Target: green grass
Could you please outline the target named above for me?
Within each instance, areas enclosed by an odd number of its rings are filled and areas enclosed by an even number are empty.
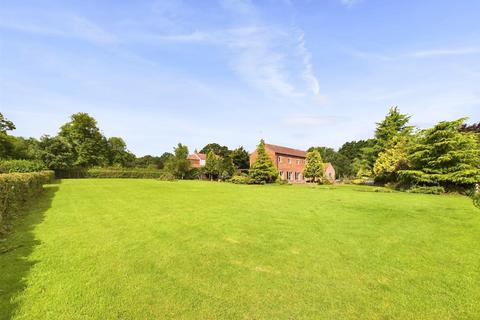
[[[252,186],[190,181],[166,182],[151,180],[87,180],[64,180],[58,185],[49,187],[46,193],[17,226],[17,231],[0,244],[4,252],[0,254],[0,318],[37,319],[409,319],[480,319],[480,212],[467,197],[373,192],[371,188],[355,186],[325,187],[285,186]]]

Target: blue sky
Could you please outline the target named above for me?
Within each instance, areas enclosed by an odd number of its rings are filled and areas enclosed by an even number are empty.
[[[402,111],[413,115],[412,122],[423,129],[439,121],[468,116],[471,122],[480,122],[480,1],[422,0],[320,0],[316,1],[274,0],[255,1],[239,0],[202,1],[175,0],[147,1],[2,1],[0,7],[0,111],[17,125],[16,135],[39,137],[42,133],[54,134],[73,112],[85,111],[94,116],[106,136],[123,136],[131,150],[138,155],[164,153],[181,141],[193,150],[213,141],[232,147],[242,145],[251,150],[262,136],[267,142],[305,149],[312,145],[339,146],[347,141],[368,138],[373,134],[374,123],[381,120],[390,106],[398,105]]]

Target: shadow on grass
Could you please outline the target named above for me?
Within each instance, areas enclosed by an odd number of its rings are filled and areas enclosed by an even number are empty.
[[[17,304],[13,299],[26,288],[26,278],[30,270],[36,262],[28,260],[29,255],[31,254],[36,246],[41,242],[35,238],[33,231],[36,225],[43,221],[45,213],[50,207],[55,193],[58,189],[58,185],[48,185],[40,196],[27,205],[14,222],[14,226],[13,231],[0,241],[0,319],[10,319],[14,314]]]

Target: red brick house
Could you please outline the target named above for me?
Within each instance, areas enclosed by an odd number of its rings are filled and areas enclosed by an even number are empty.
[[[303,174],[306,158],[306,151],[270,144],[265,144],[265,148],[267,153],[272,160],[279,173],[281,179],[294,183],[302,183],[306,182]],[[335,170],[331,163],[324,163],[326,178],[331,181],[335,181]],[[250,154],[250,164],[253,164],[257,158],[257,153],[256,151]]]
[[[196,152],[198,151],[196,149],[195,152],[192,154],[188,155],[187,159],[190,161],[192,169],[193,168],[205,167],[206,158],[206,154]]]

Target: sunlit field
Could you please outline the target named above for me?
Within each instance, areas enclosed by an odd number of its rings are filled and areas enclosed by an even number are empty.
[[[472,319],[480,317],[480,213],[467,197],[374,192],[374,188],[354,186],[319,187],[271,185],[255,186],[193,181],[163,182],[154,180],[102,179],[76,179],[49,186],[40,200],[17,222],[16,231],[0,244],[0,318],[37,319],[402,319]]]

